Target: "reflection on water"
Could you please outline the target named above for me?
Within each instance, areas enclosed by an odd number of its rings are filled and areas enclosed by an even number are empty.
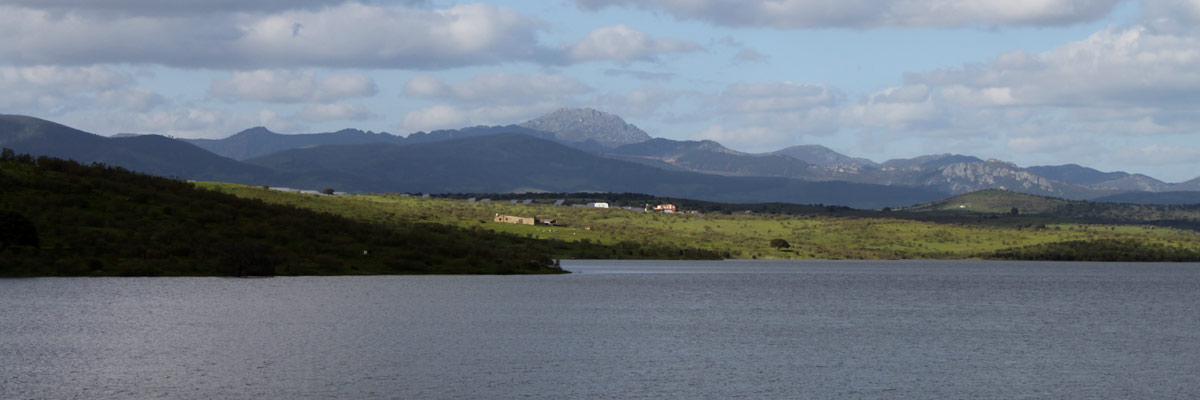
[[[997,262],[577,262],[563,262],[575,274],[555,276],[417,276],[242,279],[194,278],[0,279],[0,398],[524,398],[827,398],[831,397],[870,398],[1200,398],[1200,316],[1200,264],[1001,263]]]

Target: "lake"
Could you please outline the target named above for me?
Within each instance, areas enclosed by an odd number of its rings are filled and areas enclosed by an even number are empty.
[[[52,278],[0,280],[0,398],[400,398],[404,399],[617,398],[1140,398],[1200,398],[1200,264],[1048,263],[956,261],[669,261],[563,261],[571,276],[418,276],[227,278]]]

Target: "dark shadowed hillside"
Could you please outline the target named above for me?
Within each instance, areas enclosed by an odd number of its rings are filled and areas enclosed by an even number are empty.
[[[1092,201],[1099,202],[1126,203],[1137,204],[1152,204],[1167,205],[1176,204],[1180,205],[1191,204],[1200,204],[1200,191],[1172,191],[1168,192],[1151,193],[1147,192],[1133,192],[1101,197]]]
[[[204,180],[215,180],[239,183],[255,184],[270,179],[272,172],[263,168],[244,164],[217,155],[185,142],[157,135],[128,136],[119,138],[109,138],[89,133],[48,121],[26,116],[0,115],[0,147],[10,148],[19,153],[54,157],[73,160],[83,163],[97,162],[159,176]]]
[[[448,273],[517,273],[562,272],[551,265],[551,253],[586,247],[430,224],[408,224],[388,227],[293,207],[273,205],[197,188],[190,183],[149,176],[100,165],[87,166],[54,158],[20,156],[5,148],[0,159],[0,228],[0,276],[318,275],[337,274]]]

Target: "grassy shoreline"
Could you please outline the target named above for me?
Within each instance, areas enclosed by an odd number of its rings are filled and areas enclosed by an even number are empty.
[[[942,223],[883,217],[885,212],[872,217],[852,216],[828,216],[817,213],[794,215],[730,213],[686,214],[664,214],[616,209],[556,206],[545,204],[515,205],[507,203],[472,204],[459,200],[385,194],[322,196],[285,193],[257,187],[201,181],[198,186],[242,197],[340,215],[347,218],[381,224],[425,222],[510,234],[541,240],[556,240],[572,243],[637,246],[685,246],[711,251],[731,259],[1011,259],[1016,254],[1027,254],[1031,260],[1048,257],[1033,250],[1053,251],[1055,243],[1096,243],[1102,247],[1112,243],[1136,243],[1134,247],[1151,253],[1165,249],[1186,259],[1192,253],[1200,260],[1200,232],[1148,226],[1076,223],[1060,219],[1047,219],[1039,223],[1035,217],[1023,216],[1020,221],[1032,221],[1012,226],[995,224],[983,218],[979,224]],[[557,219],[564,227],[532,226],[491,222],[495,214]],[[781,250],[770,246],[771,239],[784,239],[791,247]],[[1152,254],[1142,256],[1134,252],[1128,261],[1162,259]],[[591,258],[618,258],[611,255]]]

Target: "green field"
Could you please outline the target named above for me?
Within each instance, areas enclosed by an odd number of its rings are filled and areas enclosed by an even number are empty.
[[[471,204],[461,200],[395,195],[316,196],[281,192],[257,187],[219,183],[198,183],[199,186],[243,197],[335,214],[356,220],[387,225],[427,222],[508,233],[536,239],[554,239],[568,242],[587,243],[692,247],[714,251],[726,258],[759,259],[955,259],[1011,257],[1011,249],[1030,248],[1054,249],[1043,245],[1055,243],[1131,243],[1158,252],[1166,249],[1200,256],[1200,234],[1194,231],[1150,226],[1065,223],[1060,219],[1042,221],[1034,217],[1020,216],[1021,224],[998,224],[993,220],[980,218],[981,223],[940,223],[885,217],[887,213],[873,213],[869,216],[829,216],[814,212],[806,215],[752,214],[743,213],[673,214],[648,213],[641,210],[605,209],[538,204],[514,205],[503,203]],[[562,226],[531,226],[492,222],[496,214],[557,220]],[[779,250],[769,245],[772,239],[783,239],[791,245]]]

